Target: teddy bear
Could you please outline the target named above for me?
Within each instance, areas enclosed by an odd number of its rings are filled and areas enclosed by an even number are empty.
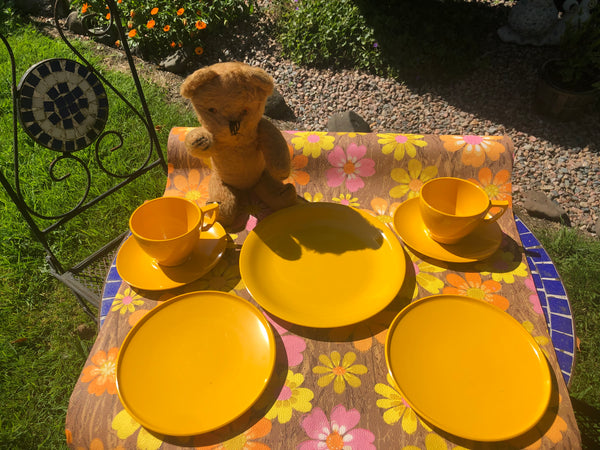
[[[190,154],[199,158],[210,158],[212,170],[209,186],[209,201],[219,203],[218,221],[229,231],[238,231],[244,227],[248,218],[249,199],[254,195],[273,211],[296,204],[297,198],[294,185],[282,182],[290,175],[291,169],[290,155],[286,141],[280,131],[263,116],[266,101],[274,88],[273,79],[262,69],[239,62],[225,62],[214,64],[197,70],[187,77],[181,85],[181,96],[190,100],[201,125],[189,131],[185,139],[185,147]]]

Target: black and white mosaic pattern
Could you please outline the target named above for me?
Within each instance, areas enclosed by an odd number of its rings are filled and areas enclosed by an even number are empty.
[[[94,73],[75,61],[67,59],[50,59],[35,64],[24,74],[18,86],[19,116],[24,130],[38,143],[50,149],[63,152],[72,152],[85,148],[97,139],[104,129],[108,115],[108,99],[104,87]]]

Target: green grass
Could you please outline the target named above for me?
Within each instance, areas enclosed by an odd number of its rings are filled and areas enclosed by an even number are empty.
[[[64,424],[69,397],[93,343],[93,338],[81,338],[76,331],[79,325],[95,326],[84,313],[69,290],[57,282],[48,274],[41,246],[35,243],[16,209],[4,191],[0,189],[0,389],[0,448],[22,449],[41,448],[61,448],[65,447]],[[162,195],[167,177],[157,169],[152,176],[143,178],[94,208],[94,216],[103,220],[73,220],[64,231],[56,234],[55,251],[74,262],[88,250],[96,248],[112,235],[127,229],[127,220],[132,210],[144,200]],[[82,172],[80,166],[67,162],[57,168],[56,175],[72,175],[49,195],[44,189],[49,185],[48,166],[56,154],[33,143],[22,133],[19,141],[22,184],[29,204],[44,212],[58,212],[73,207],[73,198],[81,195]],[[105,149],[107,167],[116,172],[125,166],[138,167],[147,153],[149,141],[139,120],[109,91],[110,119],[105,130],[124,130],[124,150],[111,154]],[[17,58],[17,79],[35,62],[51,57],[74,57],[62,42],[45,36],[32,27],[24,25],[14,29],[9,41]],[[167,134],[172,126],[192,125],[197,122],[192,112],[167,100],[168,95],[156,86],[144,83],[144,91],[151,108],[162,148],[166,151]],[[3,44],[0,48],[0,168],[10,180],[12,175],[12,104],[10,98],[10,65]],[[91,151],[87,149],[77,153],[83,160],[90,161],[95,185],[103,189],[114,183],[98,169]],[[122,92],[132,94],[135,89],[131,76],[102,70],[106,77]],[[77,47],[95,64],[98,60],[90,50],[91,43],[78,43]],[[134,102],[135,95],[130,95],[129,101]]]

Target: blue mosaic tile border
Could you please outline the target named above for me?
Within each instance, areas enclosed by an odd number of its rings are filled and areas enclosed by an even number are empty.
[[[527,262],[529,266],[545,317],[549,333],[553,343],[561,371],[565,381],[569,385],[573,369],[576,342],[574,325],[569,300],[559,275],[549,256],[538,240],[519,218],[515,216],[516,225],[526,253]],[[102,326],[115,298],[122,280],[113,262],[107,277],[102,299],[100,315],[100,326]]]
[[[570,382],[574,365],[576,342],[576,337],[571,307],[565,289],[558,273],[550,257],[539,241],[521,220],[515,215],[515,221],[526,255],[527,262],[529,266],[547,324],[549,333],[553,343],[560,368],[565,381],[568,387]]]

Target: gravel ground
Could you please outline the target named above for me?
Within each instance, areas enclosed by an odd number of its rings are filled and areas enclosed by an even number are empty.
[[[435,82],[417,78],[402,82],[372,75],[359,71],[303,68],[283,57],[279,46],[273,37],[272,24],[265,19],[238,29],[229,36],[216,36],[206,42],[205,52],[200,59],[189,66],[190,70],[220,61],[236,60],[262,67],[274,77],[278,89],[295,115],[295,120],[273,122],[281,129],[326,131],[328,118],[334,113],[352,110],[361,116],[375,132],[395,131],[409,133],[509,135],[515,144],[513,191],[516,211],[523,211],[523,193],[532,190],[542,191],[566,211],[573,226],[591,235],[600,235],[600,108],[590,111],[579,119],[563,123],[545,118],[533,111],[532,105],[537,79],[537,71],[543,61],[553,54],[554,49],[504,44],[492,29],[486,37],[487,63],[452,82]],[[171,90],[173,98],[177,97],[182,78],[155,68],[145,71]],[[113,58],[108,64],[118,64]]]
[[[515,148],[513,191],[516,210],[523,206],[523,193],[530,190],[542,191],[566,211],[573,227],[595,236],[600,230],[600,112],[597,108],[579,119],[563,123],[542,117],[533,111],[532,105],[537,79],[537,69],[554,49],[505,44],[494,34],[489,36],[488,63],[455,81],[442,83],[415,80],[402,82],[371,75],[355,70],[323,70],[301,67],[282,57],[280,48],[272,37],[268,23],[263,23],[248,30],[242,30],[229,42],[208,43],[201,63],[209,64],[223,60],[240,60],[263,68],[274,77],[278,89],[295,115],[296,121],[276,122],[281,129],[326,131],[328,118],[334,113],[352,110],[365,119],[376,132],[393,131],[412,133],[507,135],[512,138]]]

